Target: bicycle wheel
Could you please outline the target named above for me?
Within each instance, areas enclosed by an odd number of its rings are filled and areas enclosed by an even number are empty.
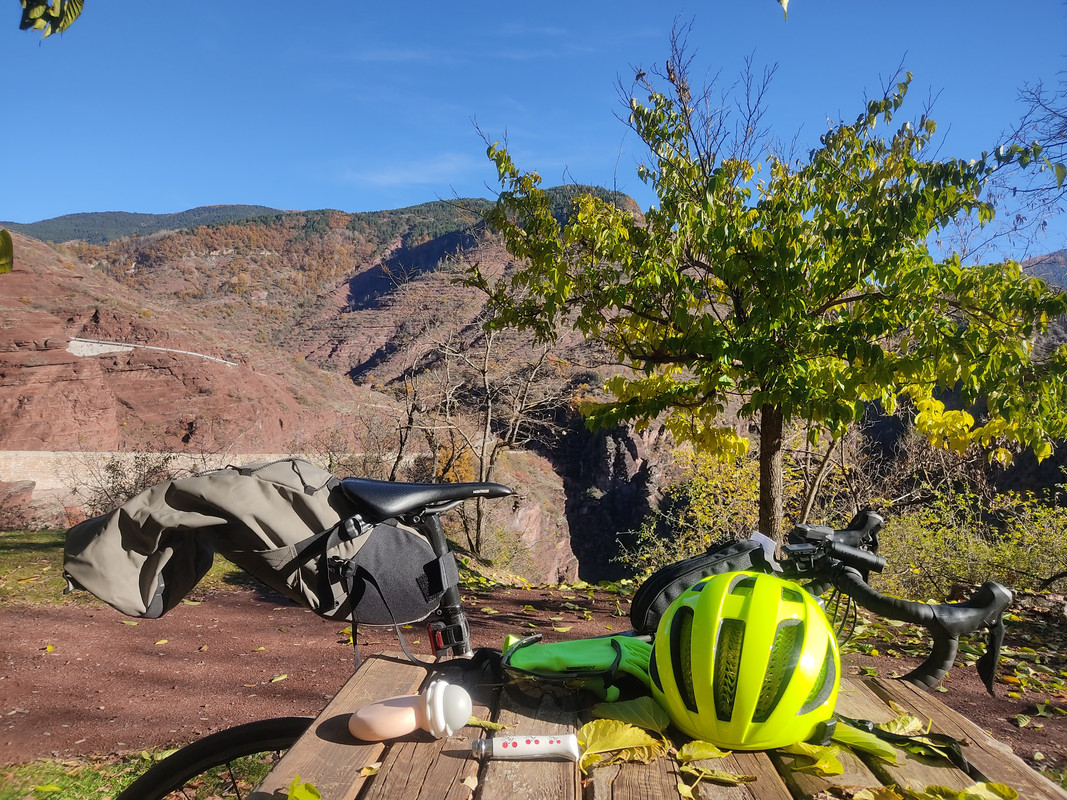
[[[307,729],[313,721],[313,717],[281,717],[244,724],[209,735],[177,751],[151,767],[117,796],[116,800],[194,800],[198,798],[241,798],[248,794],[280,758]]]

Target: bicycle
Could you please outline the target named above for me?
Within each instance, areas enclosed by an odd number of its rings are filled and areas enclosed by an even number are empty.
[[[888,597],[867,585],[868,573],[882,570],[886,561],[877,553],[882,517],[865,510],[841,530],[812,525],[797,525],[790,533],[779,563],[769,554],[763,563],[766,571],[779,570],[790,580],[807,580],[807,590],[819,595],[834,590],[877,615],[921,625],[934,640],[929,658],[904,678],[926,689],[935,686],[953,665],[960,635],[972,633],[984,627],[989,630],[988,647],[977,666],[990,692],[1004,634],[1003,614],[1011,600],[1011,592],[1001,585],[988,582],[962,603],[926,604]],[[194,798],[195,783],[210,771],[228,773],[230,795],[211,795],[241,797],[241,782],[233,762],[248,758],[268,768],[273,759],[293,745],[313,721],[308,717],[287,717],[249,723],[215,733],[181,749],[151,767],[117,796],[116,800],[165,800],[171,797]],[[435,484],[406,484],[345,477],[341,483],[346,494],[369,520],[399,519],[426,535],[438,556],[450,553],[439,515],[474,497],[499,498],[513,494],[509,487],[493,483]],[[472,654],[469,626],[457,587],[443,595],[439,608],[427,622],[431,653],[437,658],[466,658]],[[841,621],[848,618],[848,604]]]

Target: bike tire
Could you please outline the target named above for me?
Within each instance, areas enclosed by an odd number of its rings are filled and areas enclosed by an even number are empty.
[[[313,722],[313,717],[280,717],[243,724],[211,734],[180,749],[151,767],[117,795],[116,800],[164,800],[178,792],[177,797],[196,797],[183,792],[183,788],[216,768],[230,766],[238,759],[288,750]],[[242,796],[235,786],[234,798]]]

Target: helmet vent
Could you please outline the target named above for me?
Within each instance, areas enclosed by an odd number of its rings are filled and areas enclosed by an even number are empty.
[[[809,695],[798,715],[806,714],[812,711],[827,701],[833,689],[837,670],[832,646],[828,642],[827,649],[823,663]]]
[[[655,651],[654,648],[650,656],[649,671],[650,679],[658,690],[662,693],[663,691],[663,686],[659,674]]]
[[[674,681],[684,705],[694,714],[698,711],[693,687],[691,641],[693,622],[693,610],[687,606],[681,606],[671,622],[670,640],[671,654],[671,663],[674,673]]]
[[[749,575],[738,575],[731,584],[729,588],[728,593],[732,595],[740,595],[745,596],[750,595],[755,585],[756,577]]]
[[[762,723],[766,721],[779,703],[791,679],[800,657],[803,642],[804,626],[799,620],[788,620],[782,622],[777,629],[753,718],[755,722]]]
[[[801,603],[803,602],[803,597],[800,590],[785,586],[782,587],[782,600],[786,602]]]
[[[713,684],[713,691],[716,715],[719,720],[727,721],[731,719],[736,695],[740,663],[745,630],[745,622],[737,619],[723,619],[720,624],[715,654]]]

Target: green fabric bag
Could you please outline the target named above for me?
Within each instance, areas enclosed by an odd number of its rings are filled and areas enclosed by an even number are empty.
[[[157,618],[181,601],[210,568],[215,551],[273,588],[329,619],[347,619],[351,613],[341,574],[327,574],[329,557],[348,559],[356,555],[376,527],[362,521],[335,476],[303,460],[292,458],[268,463],[221,469],[192,477],[163,482],[139,494],[109,514],[88,520],[68,530],[63,568],[71,586],[86,589],[127,616]]]

